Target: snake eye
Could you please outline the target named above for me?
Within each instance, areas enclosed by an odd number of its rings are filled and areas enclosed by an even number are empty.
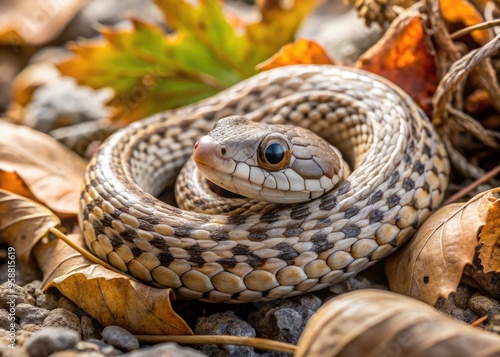
[[[262,141],[259,148],[258,157],[258,164],[262,167],[269,170],[279,170],[285,167],[289,163],[291,156],[291,154],[287,140],[280,134],[270,134]]]
[[[269,145],[268,145],[266,149],[265,150],[265,157],[268,163],[272,164],[273,165],[278,164],[284,159],[285,155],[285,150],[282,145],[281,145],[277,143],[273,143]]]

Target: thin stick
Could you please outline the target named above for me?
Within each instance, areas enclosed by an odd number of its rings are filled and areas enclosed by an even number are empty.
[[[112,266],[106,262],[93,255],[88,251],[74,242],[63,233],[57,229],[52,227],[48,230],[52,233],[59,239],[63,241],[73,249],[79,253],[86,258],[97,264],[101,265],[106,268],[120,274],[124,274],[125,273]],[[132,277],[129,277],[133,280],[138,281]]]
[[[473,327],[477,327],[478,326],[482,323],[488,319],[488,315],[485,315],[481,317],[469,325],[469,326]]]
[[[500,26],[500,19],[494,19],[496,20],[492,20],[467,27],[457,31],[450,35],[451,39],[455,40],[456,39],[462,36],[470,33],[477,30],[487,29],[492,27],[499,26]]]
[[[462,189],[447,200],[445,202],[442,206],[455,202],[480,185],[490,180],[500,173],[500,165],[494,168],[486,173],[486,174],[470,184]]]
[[[253,347],[262,350],[266,350],[278,352],[282,352],[292,354],[296,351],[297,347],[296,345],[281,342],[267,339],[247,337],[222,335],[200,335],[194,336],[172,335],[161,336],[157,335],[135,335],[141,343],[151,343],[174,342],[184,344],[217,344],[236,345]]]

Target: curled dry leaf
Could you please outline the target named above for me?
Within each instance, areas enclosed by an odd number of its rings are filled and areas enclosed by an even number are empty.
[[[476,196],[467,202],[447,205],[436,212],[422,225],[409,243],[386,260],[385,269],[391,290],[399,293],[404,294],[433,305],[439,297],[447,298],[450,293],[455,291],[461,278],[465,265],[472,263],[478,241],[478,231],[485,224],[488,211],[492,204],[491,200],[499,189],[484,192]]]
[[[14,125],[0,120],[0,170],[0,189],[15,186],[20,189],[15,191],[21,194],[28,188],[32,196],[53,211],[61,216],[71,216],[77,214],[80,188],[86,164],[84,160],[49,136],[23,126]],[[15,172],[18,176],[14,176],[5,174]]]
[[[420,12],[414,8],[410,8],[396,19],[384,35],[375,45],[362,55],[356,64],[356,67],[378,74],[390,80],[398,85],[415,100],[424,111],[429,112],[432,96],[438,84],[437,75],[434,59],[427,49],[424,31],[421,24]]]
[[[17,1],[6,1],[0,2],[0,44],[4,44],[12,46],[17,46],[22,44],[39,45],[52,39],[60,33],[82,7],[86,4],[86,0],[45,1],[15,0]]]
[[[171,305],[170,298],[172,293],[170,289],[157,289],[135,281],[126,275],[117,273],[107,269],[90,261],[58,239],[47,244],[37,246],[34,252],[44,274],[44,289],[56,288],[63,294],[100,322],[103,326],[114,325],[120,326],[135,334],[154,335],[163,335],[167,334],[184,335],[192,333],[189,327],[180,316],[176,314]],[[80,234],[75,234],[70,237],[76,244],[83,245]]]
[[[0,243],[6,244],[12,247],[16,250],[16,257],[21,261],[26,263],[30,262],[31,250],[47,233],[50,228],[60,225],[60,219],[45,207],[24,197],[11,193],[0,188]]]
[[[256,69],[265,70],[293,64],[334,64],[334,62],[330,59],[328,55],[321,45],[314,41],[306,39],[298,39],[298,40],[282,47],[277,53],[267,60],[257,65]]]
[[[480,240],[479,258],[483,267],[483,273],[496,272],[500,272],[500,199],[496,199],[490,207],[489,209],[485,226],[483,227],[479,236]]]
[[[455,356],[498,356],[500,352],[500,338],[495,334],[478,330],[453,320],[424,303],[390,292],[367,289],[344,294],[327,302],[309,321],[299,341],[295,357],[320,357],[362,356],[368,357],[383,356],[424,356],[428,357]]]

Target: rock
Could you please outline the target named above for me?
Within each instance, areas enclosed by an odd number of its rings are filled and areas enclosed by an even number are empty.
[[[73,302],[71,300],[64,296],[63,296],[58,300],[57,305],[57,307],[62,308],[71,312],[75,314],[77,313],[78,306]]]
[[[455,300],[454,302],[457,307],[464,310],[467,308],[469,299],[472,295],[468,286],[463,285],[459,285],[455,294]]]
[[[180,346],[174,343],[166,343],[160,344],[150,347],[144,348],[133,352],[127,353],[123,356],[130,357],[147,357],[151,356],[172,357],[205,357],[205,355],[191,348],[180,347]]]
[[[112,345],[120,350],[127,352],[135,350],[139,348],[139,342],[135,336],[125,329],[118,326],[106,326],[102,331],[102,337],[104,341]]]
[[[36,301],[36,306],[40,308],[43,308],[49,310],[53,310],[59,307],[58,303],[58,299],[52,294],[48,292],[41,294],[37,296]]]
[[[470,324],[475,321],[480,317],[469,308],[465,309],[462,309],[458,308],[453,310],[452,310],[450,315],[455,319],[461,321],[465,323]]]
[[[309,294],[293,299],[288,299],[280,301],[267,303],[260,308],[254,322],[259,337],[268,338],[284,342],[292,343],[296,343],[310,318],[322,304],[321,299],[313,294]],[[271,353],[270,356],[286,356],[285,354]]]
[[[477,295],[470,298],[468,304],[472,311],[476,312],[480,316],[497,314],[500,310],[500,302],[494,299],[489,298],[481,295]]]
[[[202,317],[198,318],[195,330],[195,334],[200,335],[227,335],[238,336],[255,337],[256,335],[255,329],[246,322],[238,318],[233,311],[226,311],[228,312],[214,314],[208,317]],[[202,345],[197,346],[202,352],[209,356],[227,357],[232,356],[259,356],[252,347],[229,345]]]
[[[300,305],[309,310],[316,312],[322,304],[322,300],[318,297],[317,296],[312,294],[308,294],[299,298],[299,301]]]
[[[366,278],[362,276],[355,276],[357,277],[352,277],[344,281],[334,284],[330,288],[331,292],[338,295],[352,291],[369,288],[373,286],[373,283]]]
[[[434,307],[438,310],[449,315],[451,315],[451,312],[456,309],[457,309],[457,306],[449,299],[447,299],[439,298]]]
[[[16,342],[16,334],[20,328],[16,321],[12,321],[8,318],[14,315],[9,315],[6,311],[2,309],[0,316],[0,322],[2,325],[0,328],[0,346],[8,346],[8,345]]]
[[[91,339],[87,341],[81,341],[75,346],[76,350],[80,351],[97,352],[104,356],[119,356],[123,355],[123,352],[108,344],[100,340],[95,339]]]
[[[26,292],[24,288],[14,284],[11,289],[7,282],[0,285],[0,308],[3,308],[9,310],[12,306],[16,306],[20,304],[24,303],[32,305],[35,305],[35,298]]]
[[[21,329],[21,328],[17,331],[16,332],[16,346],[23,346],[28,339],[36,332],[42,329],[42,327],[40,326],[29,325],[27,326],[32,328],[32,332],[25,329]]]
[[[4,309],[0,309],[0,329],[9,330],[11,322],[12,324],[13,322],[16,326],[16,330],[20,328],[19,327],[16,322],[15,317],[15,315],[9,315],[9,313],[8,311]],[[12,317],[14,317],[14,319],[12,322]]]
[[[77,315],[65,309],[61,308],[58,308],[51,311],[46,318],[43,323],[43,327],[62,327],[71,329],[75,331],[80,335],[82,331],[80,320]]]
[[[82,333],[82,337],[84,340],[88,340],[92,338],[97,339],[101,339],[102,327],[99,323],[99,322],[92,318],[84,315],[81,318]]]
[[[25,108],[25,113],[24,120],[25,124],[37,130],[47,133],[54,129],[87,121],[94,121],[109,115],[108,111],[105,107],[105,101],[109,99],[109,94],[107,90],[97,91],[85,86],[79,86],[74,79],[66,77],[61,77],[37,89],[33,94],[31,101]]]
[[[70,350],[67,350],[59,352],[50,355],[50,357],[105,357],[104,355],[98,352],[94,351],[84,351]]]
[[[48,327],[50,328],[45,328],[35,333],[28,338],[24,346],[29,356],[36,357],[44,357],[60,351],[74,348],[80,340],[80,335],[76,332],[70,329],[64,328]]]
[[[302,332],[302,328],[305,323],[300,313],[291,308],[276,308],[267,313],[264,319],[260,321],[256,327],[261,337],[267,338],[284,342],[293,343],[297,343],[298,340]]]
[[[41,287],[42,289],[42,284],[40,280],[34,280],[24,286],[25,291],[36,299],[41,293],[42,295]]]
[[[45,319],[51,311],[28,304],[23,304],[16,305],[16,316],[19,320],[19,323],[22,329],[26,324],[42,325]]]

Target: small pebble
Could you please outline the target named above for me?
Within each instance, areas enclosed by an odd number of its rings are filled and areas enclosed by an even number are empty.
[[[11,307],[12,295],[15,295],[15,304],[16,306],[23,303],[35,305],[35,298],[25,291],[26,290],[22,287],[14,284],[11,290],[7,282],[0,285],[0,308],[8,309]]]
[[[260,321],[256,327],[260,337],[262,337],[289,343],[297,343],[302,331],[304,325],[304,321],[300,313],[291,308],[276,308],[267,313],[263,320]]]
[[[496,314],[500,311],[500,302],[494,299],[489,298],[481,295],[477,295],[470,298],[468,304],[471,310],[478,314],[480,316]]]
[[[255,329],[246,322],[237,317],[232,310],[222,313],[217,313],[207,317],[202,317],[198,318],[195,330],[195,334],[200,335],[227,335],[238,336],[255,337],[256,335]],[[227,357],[238,356],[244,357],[246,356],[253,357],[258,355],[252,347],[229,345],[201,345],[196,347],[209,356]]]
[[[16,321],[11,321],[11,314],[10,316],[6,309],[0,309],[0,329],[9,330],[10,326],[11,323],[15,323],[17,327],[18,328]]]
[[[108,326],[103,329],[102,333],[102,337],[105,342],[110,344],[122,351],[127,352],[135,350],[139,348],[139,343],[136,337],[131,333],[125,329],[118,326]]]
[[[111,345],[104,342],[100,340],[95,339],[91,339],[87,341],[81,341],[77,344],[75,348],[79,351],[94,351],[99,353],[105,356],[119,356],[123,355],[123,352],[117,349]]]
[[[105,355],[95,351],[82,351],[70,350],[67,350],[59,352],[50,355],[50,357],[105,357]]]
[[[19,323],[22,329],[26,325],[31,324],[38,325],[42,325],[47,316],[49,315],[50,311],[46,309],[41,308],[28,304],[23,304],[16,305],[16,316],[19,320]]]
[[[58,302],[58,300],[53,294],[49,293],[43,293],[39,295],[38,295],[36,299],[36,306],[40,308],[43,308],[49,310],[53,310],[59,307]]]
[[[466,309],[468,305],[468,301],[472,295],[468,286],[460,285],[457,288],[455,295],[455,304],[458,308],[462,309]]]
[[[43,327],[63,327],[71,329],[75,331],[80,335],[82,331],[80,320],[77,315],[65,309],[61,308],[58,308],[51,311],[45,319],[43,323]]]
[[[439,298],[434,307],[438,310],[446,314],[451,315],[452,311],[456,309],[457,309],[457,307],[451,300],[447,299]]]
[[[63,296],[58,300],[57,305],[57,307],[62,308],[76,314],[77,312],[78,306],[73,302],[69,299],[64,296]]]
[[[28,338],[25,343],[24,346],[29,356],[36,357],[46,357],[56,352],[74,348],[80,340],[80,336],[77,332],[70,329],[53,327],[45,328],[35,333]]]
[[[151,356],[172,357],[205,357],[206,355],[199,352],[191,348],[180,347],[180,346],[174,343],[165,343],[163,344],[159,344],[151,347],[143,348],[139,350],[133,352],[127,353],[123,356],[130,357],[147,357]],[[218,353],[216,356],[220,356]]]
[[[101,339],[102,327],[99,323],[99,322],[92,318],[85,315],[81,317],[82,334],[82,338],[85,340],[92,339],[90,338]]]

